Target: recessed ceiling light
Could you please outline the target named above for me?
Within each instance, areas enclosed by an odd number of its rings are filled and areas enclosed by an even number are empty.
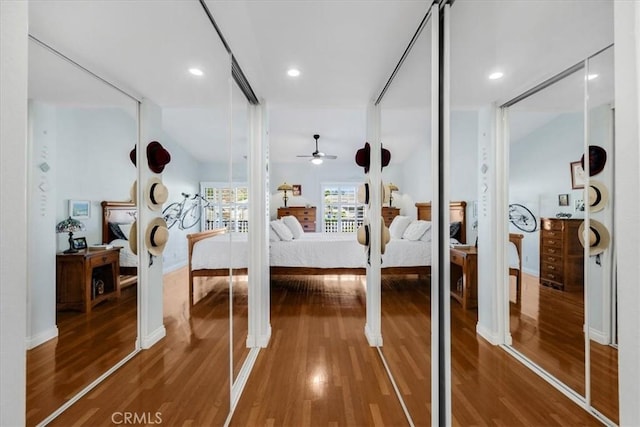
[[[489,79],[494,80],[496,80],[501,78],[505,75],[501,72],[494,72],[489,75]]]
[[[588,80],[592,80],[598,77],[600,75],[596,74],[588,74],[587,78]]]
[[[203,71],[197,68],[190,68],[189,71],[192,75],[198,76],[202,76],[204,75]]]
[[[287,75],[291,77],[297,77],[300,75],[300,71],[298,69],[292,68],[287,71]]]
[[[310,160],[313,164],[318,165],[322,164],[323,163],[323,159],[321,158],[314,158]]]

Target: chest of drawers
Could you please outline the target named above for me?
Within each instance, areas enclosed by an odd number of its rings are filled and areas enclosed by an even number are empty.
[[[305,232],[316,232],[316,207],[292,206],[294,207],[286,207],[278,208],[277,214],[277,218],[281,218],[284,216],[295,216],[298,220],[302,226]]]
[[[400,209],[399,208],[391,207],[383,207],[382,210],[382,217],[386,226],[389,227],[394,218],[400,213]]]
[[[584,263],[583,248],[579,241],[578,234],[578,229],[582,219],[568,219],[542,218],[540,233],[540,280],[541,284],[568,291],[580,289],[583,287],[583,269]]]

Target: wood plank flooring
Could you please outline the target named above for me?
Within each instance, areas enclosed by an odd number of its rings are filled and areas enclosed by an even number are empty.
[[[365,319],[363,278],[359,276],[285,276],[272,278],[272,340],[261,352],[231,421],[234,426],[274,425],[293,426],[317,425],[390,426],[408,425],[376,350],[368,346],[363,334]],[[229,406],[229,323],[228,280],[214,283],[205,278],[201,286],[209,291],[189,312],[186,275],[182,279],[178,273],[165,288],[167,337],[152,348],[141,353],[54,421],[51,425],[113,425],[113,414],[134,413],[149,419],[159,412],[164,426],[219,426],[224,423]],[[452,355],[453,425],[568,425],[600,425],[595,419],[499,348],[490,345],[475,335],[476,310],[464,311],[452,300]],[[429,303],[427,283],[414,276],[393,276],[383,278],[383,313],[384,353],[417,425],[430,425]],[[242,308],[241,284],[234,287],[234,297]]]

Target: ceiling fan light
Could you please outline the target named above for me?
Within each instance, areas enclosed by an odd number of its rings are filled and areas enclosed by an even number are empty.
[[[313,164],[318,165],[322,164],[323,163],[323,159],[321,158],[314,158],[310,160]]]

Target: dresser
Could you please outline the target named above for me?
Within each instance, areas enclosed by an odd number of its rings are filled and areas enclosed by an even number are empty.
[[[541,218],[540,241],[540,284],[567,291],[583,289],[584,250],[579,241],[578,229],[583,220],[577,219]]]
[[[71,309],[90,313],[93,307],[104,300],[120,297],[119,268],[119,247],[103,250],[84,250],[71,254],[58,253],[56,257],[56,305],[58,310]]]
[[[291,207],[286,207],[278,208],[277,215],[278,220],[284,216],[293,216],[297,218],[305,232],[316,232],[316,207],[293,206]]]
[[[400,211],[400,209],[395,207],[382,207],[382,217],[386,226],[389,227],[394,218],[399,215]]]

